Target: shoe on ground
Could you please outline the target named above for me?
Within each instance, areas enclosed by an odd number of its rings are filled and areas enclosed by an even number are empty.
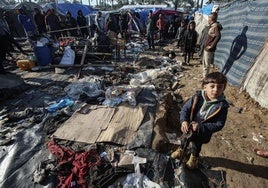
[[[171,155],[171,158],[175,159],[179,159],[181,157],[182,153],[182,149],[179,147],[178,149],[174,151]]]
[[[186,166],[190,169],[194,169],[198,168],[198,157],[194,156],[191,154],[189,159],[186,164]]]

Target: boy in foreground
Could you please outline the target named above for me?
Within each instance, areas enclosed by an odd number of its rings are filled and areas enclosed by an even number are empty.
[[[202,144],[209,142],[213,133],[221,130],[224,126],[226,121],[228,110],[229,105],[225,98],[223,93],[226,87],[227,83],[227,78],[222,73],[218,72],[212,72],[205,77],[202,83],[203,91],[197,91],[184,105],[180,113],[181,131],[185,134],[191,133],[192,134],[190,138],[191,146],[191,154],[189,159],[185,165],[190,169],[194,169],[198,167],[198,160],[199,154],[201,150]],[[178,149],[171,154],[171,158],[180,158],[182,154],[182,150],[180,146]],[[186,141],[182,140],[182,145]]]

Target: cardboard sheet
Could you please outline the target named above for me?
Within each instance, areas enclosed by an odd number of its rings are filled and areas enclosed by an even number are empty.
[[[91,113],[86,114],[82,114],[77,112],[72,115],[54,134],[55,137],[61,139],[75,141],[89,143],[95,143],[102,130],[107,128],[108,125],[114,114],[115,109],[113,108],[98,108],[96,109],[89,112]]]
[[[109,125],[106,130],[103,130],[97,140],[99,142],[111,142],[123,145],[125,145],[129,143],[136,137],[137,131],[143,119],[147,109],[147,106],[138,107],[120,106],[115,113]]]
[[[88,143],[103,142],[110,142],[118,144],[125,145],[129,143],[136,137],[137,131],[143,119],[146,112],[147,108],[146,106],[140,107],[120,106],[116,108],[99,108],[91,111],[87,114],[81,114],[77,112],[60,127],[54,134],[55,137],[61,139],[75,141]]]

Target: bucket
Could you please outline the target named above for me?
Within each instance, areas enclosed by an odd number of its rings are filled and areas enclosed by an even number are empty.
[[[40,66],[44,66],[48,65],[52,63],[52,58],[50,48],[47,46],[41,46],[43,47],[36,46],[34,50],[35,55],[37,60],[37,64]]]
[[[18,67],[22,70],[29,70],[33,68],[34,66],[35,68],[35,62],[30,60],[18,60],[16,63]]]

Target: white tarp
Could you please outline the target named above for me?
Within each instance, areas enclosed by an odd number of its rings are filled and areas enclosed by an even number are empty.
[[[268,94],[268,63],[267,65],[268,59],[268,38],[267,38],[264,45],[257,58],[256,61],[253,66],[250,70],[243,85],[243,89],[244,89],[248,92],[250,96],[256,100],[262,107],[267,108],[268,108],[268,102],[267,98]]]

